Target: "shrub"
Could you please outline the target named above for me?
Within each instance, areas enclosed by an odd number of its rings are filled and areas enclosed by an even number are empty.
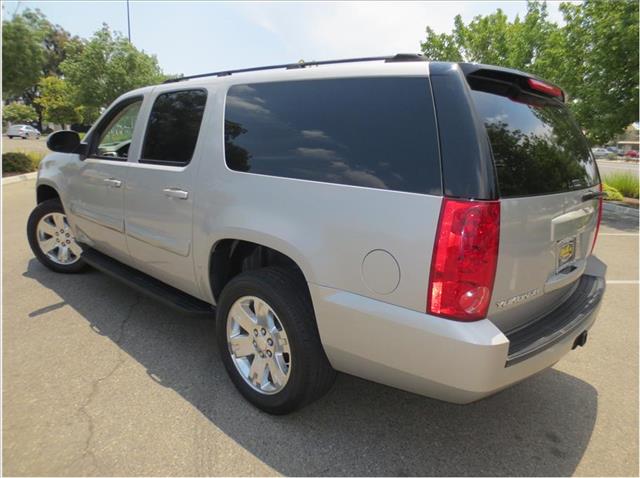
[[[2,154],[2,173],[27,173],[35,170],[35,166],[33,161],[27,154],[16,152],[10,152]]]
[[[35,109],[31,106],[16,102],[7,104],[3,108],[3,121],[7,121],[13,123],[29,123],[38,117]]]
[[[603,183],[603,190],[608,195],[604,197],[604,200],[621,201],[623,200],[623,197],[621,193],[616,189],[610,186],[606,183]]]
[[[40,162],[44,157],[47,154],[40,152],[31,151],[29,152],[22,152],[26,155],[31,159],[33,166],[34,170],[38,168]]]
[[[639,177],[631,173],[625,172],[623,173],[611,173],[605,177],[605,182],[611,187],[617,190],[625,197],[638,199],[639,195]]]

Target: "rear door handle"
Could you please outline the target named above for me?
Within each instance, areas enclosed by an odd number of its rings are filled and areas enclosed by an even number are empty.
[[[602,197],[606,197],[607,193],[604,191],[599,191],[595,192],[591,192],[584,194],[581,198],[583,202],[586,201]]]
[[[162,190],[164,192],[166,196],[184,200],[188,198],[189,193],[186,191],[180,189],[172,188],[166,188]]]
[[[111,187],[116,188],[120,188],[122,185],[122,181],[114,178],[110,178],[102,180]]]

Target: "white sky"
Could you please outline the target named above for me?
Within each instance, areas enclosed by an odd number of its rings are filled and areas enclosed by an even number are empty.
[[[477,15],[491,13],[500,7],[512,19],[518,12],[522,17],[526,10],[526,1],[500,2],[279,2],[252,2],[158,1],[152,2],[130,1],[132,40],[137,47],[157,56],[161,66],[166,73],[192,74],[216,70],[289,62],[391,54],[401,52],[418,52],[427,24],[439,32],[450,32],[455,14],[461,14],[465,22]],[[44,1],[6,1],[3,5],[4,16],[8,17],[27,8],[40,8],[52,22],[60,24],[73,34],[88,37],[105,23],[127,35],[126,1]],[[548,2],[550,20],[558,22],[563,21],[556,2]]]

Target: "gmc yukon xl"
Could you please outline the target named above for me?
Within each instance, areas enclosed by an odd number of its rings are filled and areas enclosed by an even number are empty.
[[[570,350],[584,344],[603,297],[605,267],[592,253],[603,209],[599,171],[584,137],[567,109],[561,89],[527,73],[479,64],[429,62],[419,55],[398,56],[279,65],[186,77],[125,93],[105,111],[81,142],[75,131],[60,131],[47,138],[52,153],[41,162],[37,182],[37,205],[28,221],[28,238],[35,256],[52,271],[75,274],[89,265],[118,278],[180,310],[214,316],[220,357],[233,383],[247,400],[269,413],[287,413],[323,395],[339,371],[442,400],[465,403],[485,397],[553,365]]]

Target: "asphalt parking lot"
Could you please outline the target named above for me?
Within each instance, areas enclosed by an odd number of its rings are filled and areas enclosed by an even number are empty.
[[[635,176],[639,176],[640,170],[640,166],[638,162],[625,161],[620,159],[621,160],[597,160],[598,167],[600,172],[601,176],[605,178],[610,174],[629,173]]]
[[[38,139],[24,139],[16,138],[10,139],[3,135],[2,142],[2,149],[3,153],[8,152],[34,152],[43,154],[47,154],[50,152],[46,146],[46,137],[42,137]]]
[[[341,374],[330,394],[306,409],[286,417],[271,417],[249,406],[233,388],[218,360],[212,321],[177,314],[96,271],[78,275],[56,275],[35,261],[25,239],[26,218],[34,205],[34,181],[3,186],[3,475],[568,475],[599,476],[638,475],[638,220],[605,213],[595,253],[608,264],[608,288],[602,308],[585,348],[575,350],[551,369],[488,399],[466,406],[447,404]]]

